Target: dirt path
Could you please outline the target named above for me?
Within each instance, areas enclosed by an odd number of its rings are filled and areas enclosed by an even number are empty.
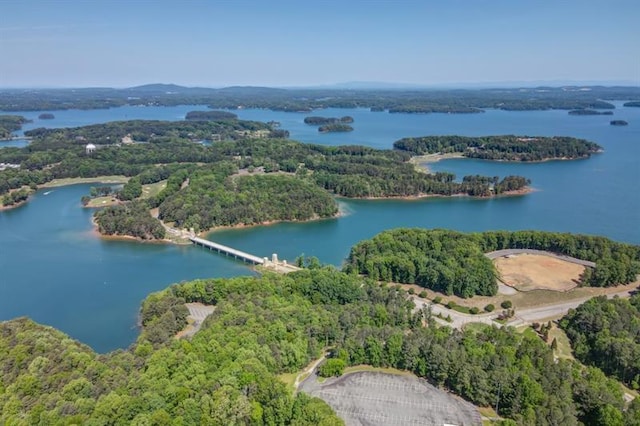
[[[301,383],[301,379],[304,375],[305,379],[311,375],[315,370],[319,364],[325,360],[329,353],[325,352],[319,359],[315,361],[306,369],[302,372],[297,375],[294,384],[294,389],[297,391]]]

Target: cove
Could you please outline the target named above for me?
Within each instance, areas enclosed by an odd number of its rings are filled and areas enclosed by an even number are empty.
[[[208,238],[263,257],[275,253],[291,261],[298,255],[316,256],[324,263],[340,265],[352,245],[385,229],[400,227],[448,228],[463,231],[535,229],[603,235],[621,241],[640,244],[640,121],[640,109],[624,108],[617,102],[614,118],[627,120],[631,125],[623,127],[610,126],[607,116],[570,116],[564,111],[487,112],[482,114],[388,114],[361,109],[316,111],[310,114],[251,110],[234,111],[243,119],[281,122],[281,127],[290,131],[292,139],[331,145],[358,143],[379,148],[388,148],[400,137],[439,134],[482,135],[497,134],[540,135],[565,135],[585,138],[603,145],[605,152],[584,160],[521,164],[468,160],[448,160],[429,165],[434,170],[455,172],[458,176],[469,174],[499,175],[518,174],[532,179],[536,192],[526,196],[482,200],[467,198],[433,198],[418,200],[339,200],[345,215],[341,218],[305,223],[288,223],[213,232]],[[88,193],[91,185],[75,185],[39,191],[29,203],[16,209],[0,212],[0,321],[26,315],[41,323],[58,328],[100,352],[127,347],[137,337],[137,315],[140,303],[148,294],[176,282],[204,277],[227,277],[254,273],[246,265],[195,247],[98,239],[92,232],[91,211],[80,207],[80,197]],[[54,120],[27,125],[60,127],[136,118],[161,119],[182,119],[187,111],[207,109],[202,106],[175,107],[125,107],[108,110],[56,111]],[[354,131],[347,134],[320,134],[302,121],[306,115],[338,116],[352,115]],[[41,111],[22,114],[37,117]]]

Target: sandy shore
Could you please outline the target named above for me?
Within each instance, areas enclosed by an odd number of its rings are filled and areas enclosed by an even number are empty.
[[[437,162],[442,160],[451,159],[456,159],[467,158],[460,152],[453,153],[441,153],[422,155],[418,156],[414,156],[408,161],[411,163],[420,171],[429,174],[433,173],[428,166],[428,164]]]

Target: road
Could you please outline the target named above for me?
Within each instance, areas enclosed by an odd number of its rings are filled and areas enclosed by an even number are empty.
[[[523,309],[516,309],[516,314],[506,325],[515,326],[561,317],[567,314],[570,309],[574,309],[593,297],[583,297],[571,301]],[[466,324],[471,323],[482,323],[490,325],[502,326],[501,324],[494,321],[500,314],[500,312],[496,312],[472,315],[459,312],[445,307],[446,306],[431,303],[431,301],[421,299],[416,296],[411,296],[416,306],[416,311],[425,306],[430,306],[434,315],[440,314],[444,317],[450,316],[452,320],[450,323],[436,318],[438,322],[455,328],[460,329]],[[617,292],[608,294],[606,298],[623,297],[629,297],[635,289],[628,289]]]

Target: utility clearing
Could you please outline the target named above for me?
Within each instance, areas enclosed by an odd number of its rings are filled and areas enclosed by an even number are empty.
[[[549,290],[566,292],[578,286],[580,282],[580,278],[585,269],[585,266],[570,262],[554,257],[535,254],[516,254],[494,259],[494,263],[499,274],[500,279],[503,283],[520,291]]]

